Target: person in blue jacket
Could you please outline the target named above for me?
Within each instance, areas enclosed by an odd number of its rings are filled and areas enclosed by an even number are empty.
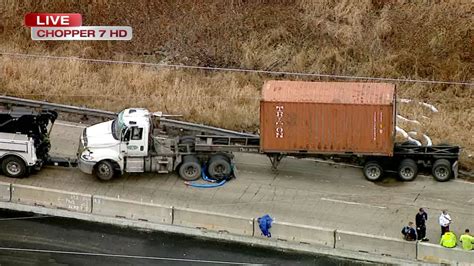
[[[417,239],[417,233],[414,227],[414,226],[413,222],[409,222],[407,226],[403,227],[401,232],[405,240],[410,241],[416,241]]]

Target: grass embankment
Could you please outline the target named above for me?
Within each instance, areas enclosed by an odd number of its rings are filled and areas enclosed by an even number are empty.
[[[8,51],[113,59],[272,70],[401,78],[472,81],[472,70],[474,59],[471,10],[473,6],[470,1],[454,1],[448,2],[422,1],[414,3],[403,1],[306,1],[221,1],[205,2],[196,1],[118,2],[105,0],[96,2],[44,1],[38,3],[7,1],[0,10],[0,50]],[[0,57],[0,93],[25,97],[113,110],[119,110],[128,106],[141,106],[170,113],[184,115],[185,119],[233,129],[255,131],[258,127],[258,111],[259,89],[266,79],[298,79],[290,76],[268,76],[264,75],[147,68],[137,66],[92,64],[82,62]],[[422,123],[417,129],[429,135],[435,143],[447,142],[463,145],[462,165],[471,170],[474,166],[474,103],[473,87],[445,85],[427,85],[403,83],[398,85],[398,97],[433,103],[441,112],[435,113],[415,104],[399,104],[399,113]],[[33,42],[22,24],[23,14],[34,12],[82,12],[84,25],[131,25],[134,30],[134,39],[129,42]],[[399,122],[407,130],[415,126]]]

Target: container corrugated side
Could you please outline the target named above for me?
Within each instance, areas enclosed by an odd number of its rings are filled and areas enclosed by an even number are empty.
[[[298,102],[286,102],[282,96],[275,97],[270,101],[261,100],[260,107],[261,152],[304,153],[325,153],[342,154],[381,155],[389,156],[393,155],[395,102],[395,92],[393,84],[391,89],[386,87],[382,94],[392,93],[392,101],[380,101],[380,104],[369,103],[358,103],[355,99],[352,103]],[[351,83],[341,83],[341,86],[351,87]],[[293,86],[294,93],[298,93],[298,86]],[[325,96],[326,101],[332,97]],[[349,93],[354,91],[348,88]],[[291,99],[296,98],[292,95]]]

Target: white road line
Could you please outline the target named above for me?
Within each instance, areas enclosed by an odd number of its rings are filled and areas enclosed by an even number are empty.
[[[50,218],[55,216],[45,215],[43,216],[38,216],[26,217],[22,217],[6,218],[1,218],[0,221],[4,221],[17,220],[34,219],[45,218]]]
[[[388,208],[384,206],[380,206],[367,204],[355,202],[347,201],[332,199],[324,198],[320,198],[321,200],[334,202],[346,204],[353,205],[357,205],[370,207],[382,209],[386,209]]]
[[[64,123],[60,122],[56,122],[53,124],[58,125],[70,127],[80,128],[84,128],[87,126],[82,126],[71,124]]]
[[[248,265],[249,263],[236,262],[226,261],[214,261],[210,260],[190,259],[175,258],[165,257],[161,257],[141,256],[121,254],[111,254],[99,253],[79,252],[67,251],[53,250],[31,249],[22,248],[0,247],[0,250],[17,251],[29,252],[44,253],[66,254],[71,255],[99,256],[106,257],[117,257],[121,258],[142,259],[154,260],[173,261],[177,261],[194,263],[217,264],[221,264],[244,265]]]

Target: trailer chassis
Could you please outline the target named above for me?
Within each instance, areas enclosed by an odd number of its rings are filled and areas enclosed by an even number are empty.
[[[262,153],[268,156],[273,170],[277,170],[279,165],[284,157],[291,156],[299,158],[304,157],[324,158],[329,156],[340,161],[345,161],[351,163],[355,162],[363,166],[364,170],[364,176],[370,181],[379,181],[383,176],[385,172],[393,171],[397,172],[399,179],[403,181],[411,181],[415,179],[420,169],[431,169],[431,173],[437,181],[443,182],[457,177],[458,173],[458,161],[460,150],[459,146],[448,145],[420,146],[409,144],[395,144],[392,156],[347,153],[339,154],[317,153],[309,153],[306,151],[284,153],[275,151],[269,152],[262,152],[259,147],[260,141],[259,137],[233,137],[209,135],[198,135],[196,138],[196,152],[235,152]]]

